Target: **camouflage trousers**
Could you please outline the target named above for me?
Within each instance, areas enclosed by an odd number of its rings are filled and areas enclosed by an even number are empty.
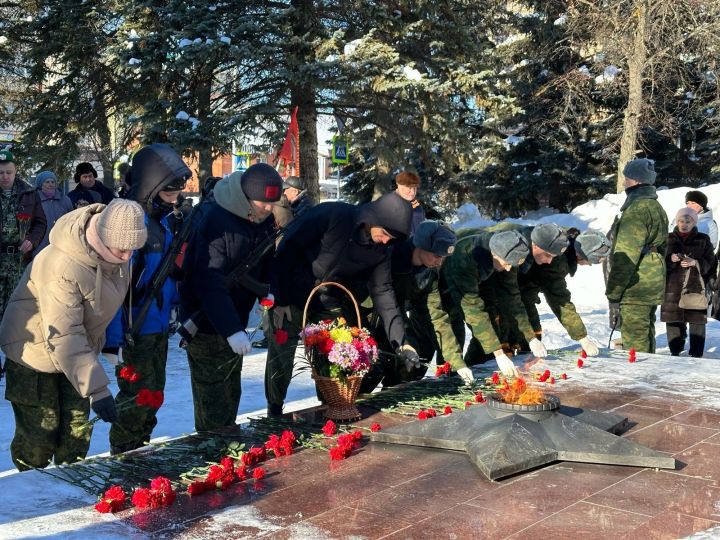
[[[93,426],[87,426],[90,409],[90,399],[81,397],[64,374],[41,373],[7,359],[6,399],[11,402],[15,419],[15,434],[10,446],[11,456],[14,464],[21,471],[33,468],[44,468],[54,459],[54,464],[69,463],[83,459],[88,452]]]
[[[111,425],[109,436],[112,453],[118,453],[128,451],[142,446],[148,442],[154,428],[157,424],[157,410],[146,406],[139,406],[134,403],[139,389],[157,390],[164,391],[166,379],[166,368],[168,345],[168,333],[158,333],[136,337],[134,346],[122,348],[123,364],[116,366],[116,374],[118,385],[120,390],[115,399],[117,404],[128,403],[118,408],[118,420]],[[126,365],[134,367],[141,378],[136,382],[130,382],[119,377],[120,370]]]
[[[1,319],[11,295],[19,281],[25,268],[21,254],[0,254],[0,319]]]
[[[265,388],[265,393],[268,405],[281,408],[285,401],[292,377],[296,352],[299,341],[299,335],[302,329],[303,310],[295,306],[290,306],[292,320],[285,320],[282,327],[288,334],[288,340],[280,346],[273,337],[276,329],[273,317],[273,309],[268,314],[267,334],[268,338],[268,349],[264,382]],[[316,322],[326,319],[334,319],[342,315],[354,326],[356,316],[344,306],[333,310],[321,309],[317,311],[309,311],[306,323]],[[323,400],[322,396],[318,393],[318,399]]]
[[[656,345],[655,340],[655,316],[657,305],[651,305],[620,302],[620,309],[622,320],[622,337],[623,349],[628,350],[633,347],[638,352],[643,352],[654,353]]]
[[[210,431],[220,428],[235,425],[241,396],[241,376],[243,357],[233,352],[226,339],[219,335],[198,333],[186,348],[189,363],[194,407],[195,429],[199,431]]]

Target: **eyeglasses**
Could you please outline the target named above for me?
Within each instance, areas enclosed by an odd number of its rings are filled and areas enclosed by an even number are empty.
[[[187,178],[183,177],[181,178],[177,178],[173,180],[164,186],[163,185],[162,191],[166,191],[170,192],[177,191],[182,191],[186,186],[187,182]]]

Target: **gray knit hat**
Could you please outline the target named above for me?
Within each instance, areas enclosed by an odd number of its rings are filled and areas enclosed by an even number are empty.
[[[509,230],[496,233],[491,237],[489,244],[490,249],[493,254],[501,258],[510,265],[514,267],[521,265],[530,254],[530,247],[525,237],[519,232],[515,230]]]
[[[587,260],[593,264],[598,264],[603,261],[601,260],[609,255],[611,247],[610,242],[604,234],[598,231],[592,230],[586,230],[576,237],[574,243],[576,253],[579,258]]]
[[[418,225],[413,236],[413,245],[418,248],[432,253],[438,256],[448,256],[453,253],[455,244],[457,239],[455,232],[451,229],[449,225],[441,221],[425,220]]]
[[[643,184],[654,185],[656,178],[656,172],[654,166],[654,161],[644,158],[640,158],[627,162],[623,170],[623,175],[627,178],[637,181]]]
[[[123,250],[136,250],[144,246],[147,239],[147,229],[145,223],[145,215],[141,206],[137,202],[118,198],[112,200],[99,215],[97,227],[99,237],[105,246]]]
[[[42,171],[36,175],[35,184],[37,188],[41,188],[43,183],[49,180],[54,180],[57,184],[58,180],[54,172],[50,171]]]
[[[534,227],[531,234],[531,238],[534,245],[553,256],[557,256],[563,253],[569,244],[566,234],[555,223],[544,223]]]

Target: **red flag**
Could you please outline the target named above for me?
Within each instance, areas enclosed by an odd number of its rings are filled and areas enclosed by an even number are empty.
[[[296,106],[292,113],[290,122],[284,142],[278,154],[278,166],[281,160],[285,163],[286,175],[299,175],[300,171],[299,164],[299,128],[297,120],[297,115],[298,107]],[[287,173],[288,166],[290,166],[290,174]]]

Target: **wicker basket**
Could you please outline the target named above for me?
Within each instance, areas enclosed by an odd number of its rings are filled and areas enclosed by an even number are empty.
[[[327,408],[324,413],[325,417],[334,420],[354,420],[361,417],[360,411],[354,406],[362,382],[363,376],[348,376],[344,382],[337,378],[321,376],[313,369],[312,376],[317,388],[325,400]],[[354,306],[359,328],[362,324],[358,305],[351,292],[344,286],[335,282],[323,282],[318,285],[310,292],[304,308],[303,315],[302,328],[306,328],[307,320],[307,312],[313,296],[321,287],[329,285],[335,286],[343,290],[350,298]],[[306,349],[305,354],[311,366],[311,352]]]

